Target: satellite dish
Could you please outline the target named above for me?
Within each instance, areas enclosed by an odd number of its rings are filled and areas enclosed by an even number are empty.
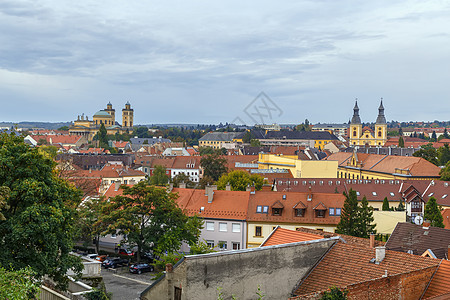
[[[419,215],[415,217],[414,222],[416,225],[422,225],[423,221],[423,217],[420,215]]]

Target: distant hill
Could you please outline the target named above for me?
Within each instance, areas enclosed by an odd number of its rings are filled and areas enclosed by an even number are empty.
[[[68,126],[72,123],[70,122],[59,122],[55,123],[45,122],[20,122],[16,123],[8,122],[0,122],[0,127],[7,127],[12,128],[10,127],[25,128],[29,129],[34,128],[39,128],[55,130],[63,126]]]

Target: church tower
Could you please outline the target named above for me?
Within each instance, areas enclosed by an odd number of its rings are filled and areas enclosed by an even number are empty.
[[[359,145],[359,140],[361,136],[362,132],[362,127],[361,120],[359,114],[359,108],[357,104],[357,100],[356,98],[354,109],[353,108],[354,112],[351,122],[349,136],[350,134],[350,145]]]
[[[104,110],[112,116],[112,125],[115,125],[115,109],[112,108],[112,104],[110,102],[107,104],[107,108]]]
[[[133,127],[133,114],[134,112],[132,108],[131,110],[131,106],[129,102],[127,100],[127,102],[124,109],[122,109],[122,127]]]
[[[383,99],[382,97],[381,100],[379,108],[378,107],[379,112],[378,116],[376,120],[375,129],[375,135],[376,145],[378,146],[382,146],[386,143],[387,139],[387,124],[386,119],[384,114]]]

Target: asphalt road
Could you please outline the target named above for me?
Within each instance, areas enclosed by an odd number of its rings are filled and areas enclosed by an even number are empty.
[[[138,300],[141,292],[142,292],[154,281],[151,279],[155,273],[150,273],[134,274],[128,272],[128,267],[120,267],[114,270],[108,269],[102,269],[101,274],[103,278],[107,292],[113,293],[112,300]]]

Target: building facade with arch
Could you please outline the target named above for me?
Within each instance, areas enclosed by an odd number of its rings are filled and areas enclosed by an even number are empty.
[[[359,114],[359,108],[357,102],[355,102],[354,113],[350,124],[349,133],[350,146],[382,146],[386,143],[387,139],[387,124],[386,119],[384,113],[384,109],[382,99],[379,108],[378,107],[379,112],[374,128],[371,128],[367,126],[363,127],[361,121]]]

